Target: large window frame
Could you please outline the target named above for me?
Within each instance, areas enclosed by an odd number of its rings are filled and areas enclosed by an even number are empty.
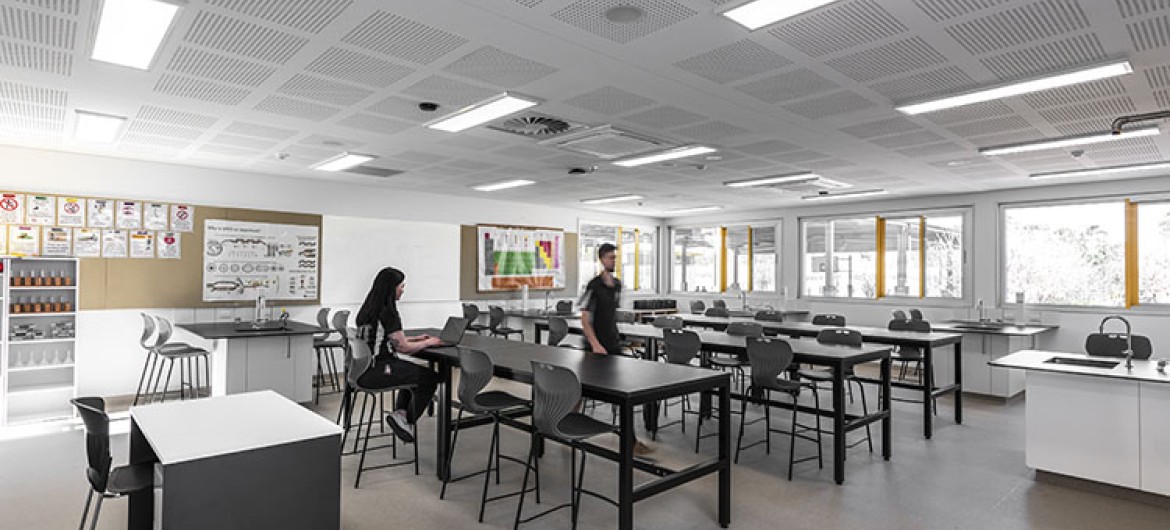
[[[972,244],[972,230],[973,208],[970,204],[943,208],[888,211],[853,212],[829,215],[798,217],[798,259],[797,290],[799,298],[818,301],[857,302],[887,300],[902,303],[911,300],[920,300],[935,304],[961,306],[970,302],[972,290],[972,263],[969,250]],[[806,227],[811,223],[830,223],[834,221],[860,220],[868,218],[873,219],[875,252],[874,275],[876,285],[872,295],[851,296],[829,296],[806,293],[807,252]],[[926,240],[929,235],[930,218],[948,218],[959,217],[962,223],[960,245],[960,287],[958,296],[941,296],[929,294],[927,286],[928,275],[926,269],[929,261]],[[918,219],[917,239],[917,283],[904,294],[895,293],[895,286],[887,284],[887,272],[892,264],[888,261],[886,230],[888,221],[903,221]]]
[[[595,248],[585,249],[585,242],[582,237],[586,226],[613,228],[613,236],[605,242],[613,243],[617,248],[617,261],[614,275],[623,282],[624,287],[631,293],[644,294],[656,293],[659,272],[659,227],[651,226],[582,220],[578,221],[578,286],[580,290],[600,270]],[[582,264],[589,262],[593,265],[588,269],[583,269]],[[629,267],[631,258],[627,254],[633,257],[632,269]],[[633,249],[628,248],[631,244],[627,239],[632,241]],[[627,267],[634,274],[627,274]],[[649,272],[649,278],[645,278],[645,272]],[[648,236],[650,242],[644,242]],[[587,251],[590,256],[583,256]]]
[[[668,226],[669,240],[667,245],[669,249],[669,275],[668,292],[682,294],[722,294],[730,292],[737,283],[740,291],[749,294],[778,294],[781,283],[782,247],[782,220],[778,219],[763,220],[728,223],[700,223]],[[675,249],[676,231],[692,229],[714,229],[718,240],[715,259],[717,268],[715,281],[712,289],[704,291],[694,291],[688,284],[686,289],[676,288]],[[756,237],[760,235],[762,230],[773,230],[773,246],[771,264],[772,272],[771,289],[762,289],[759,285],[767,282],[757,282],[757,268],[765,264],[757,259],[757,250]],[[736,282],[740,265],[733,261],[735,254],[731,252],[729,240],[733,231],[743,231],[747,252],[741,256],[744,258],[743,280]]]

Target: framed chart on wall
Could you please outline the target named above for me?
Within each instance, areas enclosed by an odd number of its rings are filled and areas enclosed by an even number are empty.
[[[564,230],[550,228],[477,225],[477,253],[478,257],[477,290],[483,292],[516,291],[527,285],[529,289],[550,290],[563,289],[565,285]]]
[[[249,222],[206,218],[204,226],[203,275],[203,301],[255,300],[260,294],[271,300],[310,300],[318,298],[320,245],[319,228],[315,226]]]

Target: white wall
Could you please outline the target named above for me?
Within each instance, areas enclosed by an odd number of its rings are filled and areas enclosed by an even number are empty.
[[[999,229],[1001,204],[1066,199],[1116,197],[1166,193],[1170,188],[1170,176],[1151,178],[1013,189],[992,192],[858,202],[836,203],[819,202],[812,206],[668,219],[664,221],[664,256],[669,256],[669,225],[712,224],[778,219],[782,222],[780,278],[778,284],[786,287],[793,295],[787,307],[810,310],[814,313],[843,313],[852,323],[883,326],[889,321],[890,309],[920,307],[928,320],[940,320],[966,316],[979,298],[990,308],[1003,308],[999,288]],[[972,210],[971,225],[968,232],[973,237],[966,247],[971,270],[967,299],[960,302],[920,300],[916,299],[856,300],[797,299],[795,294],[799,292],[799,218],[832,215],[873,214],[969,206]],[[1122,314],[1130,320],[1136,333],[1149,336],[1155,346],[1155,352],[1170,350],[1170,327],[1164,326],[1170,311],[1138,307],[1130,310],[1093,308],[1053,309],[1034,307],[1032,313],[1045,323],[1059,325],[1061,330],[1042,336],[1039,346],[1045,349],[1082,352],[1085,335],[1096,330],[1102,317],[1108,314]],[[754,298],[760,304],[777,303],[778,295],[760,295]],[[696,296],[671,293],[672,297],[688,300]],[[721,298],[716,295],[705,295],[704,299]],[[663,274],[670,270],[667,262]],[[730,297],[722,297],[732,304]],[[1007,309],[1009,317],[1015,313]]]

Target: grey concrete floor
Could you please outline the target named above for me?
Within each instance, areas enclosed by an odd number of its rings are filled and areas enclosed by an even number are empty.
[[[788,438],[774,435],[771,456],[758,447],[744,452],[733,472],[733,528],[835,529],[840,528],[893,529],[1149,529],[1170,527],[1170,510],[1144,502],[1038,481],[1024,464],[1023,401],[1002,402],[968,398],[963,426],[952,423],[950,399],[941,399],[934,440],[922,439],[919,407],[914,404],[895,402],[893,460],[886,462],[860,445],[848,453],[846,484],[834,485],[830,464],[819,470],[815,463],[798,464],[793,482],[786,481]],[[481,481],[474,479],[450,485],[446,501],[437,500],[441,484],[434,476],[434,423],[428,418],[420,426],[422,474],[415,477],[408,466],[365,473],[361,489],[352,489],[356,457],[342,459],[342,527],[346,529],[405,528],[475,528]],[[71,528],[77,525],[86,492],[82,435],[76,431],[0,442],[0,528],[10,530]],[[639,503],[634,510],[637,528],[716,529],[716,478],[712,476]],[[567,501],[569,449],[552,444],[541,463],[545,507]],[[693,451],[694,418],[690,417],[686,436],[675,426],[659,434],[657,459],[668,466],[697,461]],[[461,433],[454,465],[457,474],[483,467],[489,431],[481,428]],[[616,491],[616,465],[597,458],[589,458],[586,486],[609,495]],[[581,528],[614,528],[617,510],[605,503],[585,497],[580,522]],[[483,527],[510,528],[516,505],[514,499],[489,504]],[[126,500],[107,501],[99,528],[125,528]],[[504,429],[502,451],[522,457],[527,447],[527,436]],[[493,492],[518,490],[523,469],[505,462],[502,482]],[[526,528],[568,528],[567,511],[530,524]],[[334,419],[339,398],[334,394],[312,408]],[[112,443],[116,462],[126,461],[127,436],[117,435]],[[714,438],[704,441],[703,454],[712,455],[716,447]],[[812,454],[814,445],[797,445],[797,456]],[[747,432],[749,440],[762,435],[762,423]],[[778,413],[773,419],[786,426],[788,414]],[[390,457],[384,452],[371,457],[376,462]],[[749,419],[761,410],[749,408]],[[523,387],[502,386],[523,393]]]

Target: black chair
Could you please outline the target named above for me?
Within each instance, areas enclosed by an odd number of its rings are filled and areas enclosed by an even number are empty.
[[[179,367],[179,387],[180,399],[197,398],[201,396],[204,383],[210,386],[210,354],[208,350],[184,343],[170,342],[173,332],[173,327],[169,320],[163,317],[151,317],[143,312],[144,326],[143,338],[148,336],[147,329],[154,325],[158,326],[155,343],[151,348],[155,356],[157,371],[151,369],[151,380],[146,381],[149,388],[148,402],[158,398],[161,403],[165,401],[174,367],[177,363]],[[202,377],[201,379],[199,364],[203,362]],[[136,395],[135,404],[142,396]],[[164,379],[163,372],[165,368],[166,374]]]
[[[909,310],[910,320],[924,320],[923,313],[918,309],[913,308]]]
[[[354,337],[346,331],[343,335],[347,339],[346,360],[346,383],[351,394],[350,414],[359,393],[362,397],[362,403],[354,445],[355,454],[358,443],[362,445],[359,462],[354,485],[355,489],[359,487],[362,473],[368,470],[374,470],[413,464],[415,476],[419,474],[417,433],[417,425],[411,426],[413,440],[414,458],[407,460],[397,460],[397,448],[398,438],[392,433],[386,434],[383,427],[381,434],[375,435],[371,432],[375,423],[381,425],[385,415],[384,405],[380,406],[388,396],[392,400],[396,393],[402,391],[414,393],[417,389],[416,384],[406,384],[383,387],[365,387],[360,381],[361,376],[374,365],[374,357],[363,333]],[[392,462],[370,467],[364,465],[367,454],[371,449],[378,450],[392,448]],[[392,444],[369,448],[370,438],[380,438],[389,436]],[[371,328],[367,326],[366,333],[370,333]],[[362,431],[363,425],[366,429],[363,437]],[[342,446],[346,439],[343,434]],[[365,413],[369,405],[369,414]]]
[[[711,355],[709,361],[711,365],[723,371],[731,371],[739,389],[744,389],[746,385],[746,373],[744,367],[750,365],[745,353],[732,356]],[[726,329],[727,335],[758,338],[763,337],[764,333],[762,325],[756,322],[737,322],[730,323]]]
[[[685,322],[681,317],[673,316],[659,316],[654,318],[651,323],[653,327],[664,329],[672,329],[676,330],[685,328]]]
[[[706,308],[704,302],[701,300],[694,300],[690,302],[690,307],[692,314],[703,314]]]
[[[116,498],[153,488],[153,464],[143,464],[124,466],[111,469],[112,461],[109,439],[109,417],[105,411],[105,401],[99,397],[81,397],[69,401],[75,406],[85,425],[85,437],[87,460],[86,476],[90,486],[79,529],[84,529],[90,514],[90,508],[94,494],[98,494],[98,500],[92,515],[91,530],[96,529],[103,501],[108,498]]]
[[[506,339],[515,334],[519,334],[522,342],[524,339],[524,333],[522,329],[511,328],[505,325],[506,319],[506,314],[502,307],[496,306],[489,306],[489,327],[491,336],[502,336]]]
[[[687,330],[665,328],[663,332],[663,340],[665,351],[665,361],[670,364],[683,365],[691,365],[700,353],[702,345],[701,340],[695,332]],[[688,394],[673,401],[665,400],[661,401],[663,414],[668,416],[669,407],[674,404],[681,404],[681,410],[680,419],[666,423],[659,423],[652,433],[652,439],[656,441],[657,431],[680,423],[683,434],[685,431],[686,414],[698,414],[698,411],[691,412]]]
[[[490,331],[490,327],[486,325],[476,323],[476,321],[480,315],[480,310],[475,304],[471,304],[463,304],[462,309],[464,319],[468,322],[466,330],[482,335],[483,331]]]
[[[453,429],[450,450],[448,454],[448,469],[451,469],[461,421],[465,412],[478,416],[489,416],[492,421],[492,433],[489,445],[488,463],[485,469],[454,478],[448,473],[440,492],[440,499],[444,498],[448,484],[483,474],[484,478],[478,521],[482,524],[486,503],[519,495],[520,491],[488,497],[491,473],[495,470],[496,484],[500,484],[500,460],[504,459],[520,464],[529,465],[519,459],[501,454],[499,449],[501,415],[508,412],[530,410],[531,402],[503,391],[482,391],[493,379],[494,365],[486,352],[462,347],[459,352],[460,362],[460,378],[457,393],[459,400],[457,418]],[[536,478],[535,490],[538,504],[540,501],[539,459],[533,465]]]
[[[721,299],[717,299],[712,302],[712,306],[715,308],[724,309],[728,309],[725,301]]]
[[[818,334],[817,341],[824,344],[836,344],[850,346],[861,346],[863,342],[861,333],[855,330],[840,328],[822,329]],[[798,370],[798,376],[811,381],[814,391],[819,390],[818,383],[832,383],[833,375],[830,370]],[[853,369],[849,367],[843,375],[846,385],[849,390],[852,403],[852,389],[848,383],[855,383],[858,387],[861,398],[863,414],[868,415],[868,409],[866,395],[860,381],[856,379]],[[867,423],[865,440],[869,445],[869,451],[873,451],[870,427]],[[849,447],[855,446],[861,442],[859,441],[849,445]]]
[[[557,317],[550,317],[548,320],[548,346],[560,346],[561,342],[569,335],[569,329],[567,321],[563,318]]]
[[[817,422],[816,427],[797,423],[798,400],[801,389],[809,385],[784,378],[783,374],[789,370],[794,354],[789,343],[783,340],[770,338],[748,338],[747,343],[747,356],[753,368],[750,385],[741,404],[741,420],[734,459],[737,464],[740,451],[761,444],[765,444],[766,454],[770,454],[770,436],[772,432],[790,435],[790,445],[788,479],[792,480],[794,464],[816,459],[819,466],[823,468],[822,432],[819,414],[813,414]],[[788,395],[792,400],[792,426],[788,432],[771,428],[770,413],[772,406],[771,395],[773,391]],[[743,446],[745,426],[765,421],[765,439]],[[795,443],[797,438],[817,443],[817,456],[795,460]],[[764,408],[764,417],[746,422],[746,408],[749,401],[762,404]],[[814,389],[815,406],[819,410],[819,399]],[[806,432],[816,432],[816,438],[809,436]]]
[[[772,310],[760,310],[754,316],[755,320],[763,322],[784,322],[783,313]]]
[[[337,349],[344,349],[344,342],[340,339],[330,339],[333,332],[327,331],[313,336],[313,346],[317,359],[317,380],[314,386],[314,402],[319,404],[320,389],[327,379],[333,391],[339,391],[341,386],[338,380],[334,354]],[[326,330],[330,329],[329,314],[330,308],[323,307],[317,312],[316,319],[319,327]]]
[[[899,309],[891,310],[892,319],[898,321],[904,321],[909,320],[905,311]]]
[[[844,327],[846,324],[846,320],[843,315],[835,314],[818,314],[813,317],[812,322],[813,325],[833,326]]]
[[[918,376],[918,383],[933,388],[933,374],[927,372],[924,383],[922,365],[924,354],[921,348],[913,346],[897,346],[891,354],[891,361],[900,363],[899,379],[905,379],[907,369],[910,363],[915,363],[915,372]],[[928,333],[932,331],[930,323],[923,320],[891,320],[888,324],[888,329],[892,331],[903,331]],[[932,398],[932,410],[937,416],[937,398]],[[890,398],[907,402],[922,402],[918,399],[897,398]],[[879,402],[881,394],[879,391]]]
[[[704,315],[710,317],[721,317],[726,318],[730,316],[730,313],[726,307],[711,307],[705,311]]]
[[[558,313],[564,314],[572,312],[572,302],[568,300],[561,300],[556,303],[555,310]]]
[[[580,413],[572,412],[581,398],[581,384],[576,374],[568,368],[531,360],[533,375],[533,411],[532,420],[533,432],[513,529],[518,529],[520,524],[529,522],[564,508],[570,508],[572,525],[575,529],[580,509],[580,500],[583,493],[617,506],[613,500],[583,488],[585,465],[587,452],[581,447],[581,442],[593,437],[616,432],[612,426]],[[535,466],[533,462],[539,455],[541,437],[559,440],[570,446],[571,453],[570,472],[570,501],[526,518],[522,519],[524,501],[528,488],[528,477]],[[580,453],[580,468],[576,461]]]

